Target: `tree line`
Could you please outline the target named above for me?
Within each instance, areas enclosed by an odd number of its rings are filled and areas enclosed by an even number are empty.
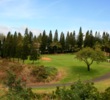
[[[62,31],[59,36],[58,31],[59,30],[55,30],[55,31],[53,34],[51,30],[47,36],[45,29],[43,32],[43,33],[38,36],[39,41],[40,45],[40,49],[41,53],[67,53],[76,52],[82,49],[83,48],[88,47],[92,48],[96,48],[96,47],[100,48],[104,51],[109,53],[110,51],[110,37],[109,33],[105,32],[103,32],[102,36],[99,31],[98,33],[97,30],[94,34],[91,29],[89,32],[89,30],[85,33],[82,32],[82,30],[81,26],[78,33],[74,32],[76,31],[71,32],[67,32],[66,37],[65,35]]]
[[[24,62],[28,57],[29,55],[29,59],[34,61],[35,59],[36,61],[39,57],[39,45],[37,41],[36,36],[33,36],[33,34],[30,30],[30,33],[26,27],[26,29],[23,37],[21,33],[14,32],[16,33],[12,34],[10,33],[12,32],[8,32],[7,36],[5,37],[2,36],[1,40],[0,41],[0,54],[2,58],[12,59],[12,57],[14,62],[15,58],[18,58],[18,62],[20,58],[21,59],[23,60],[23,64]]]
[[[30,60],[34,60],[33,61],[39,58],[39,54],[41,53],[42,54],[49,53],[47,54],[56,53],[67,53],[76,52],[85,47],[89,47],[93,48],[98,47],[102,49],[104,51],[109,53],[110,51],[110,37],[109,33],[105,32],[103,32],[102,36],[99,32],[95,32],[93,36],[93,34],[92,29],[90,32],[89,30],[85,33],[82,32],[82,30],[81,26],[78,33],[74,32],[76,31],[71,32],[67,32],[66,37],[65,35],[62,31],[60,35],[59,34],[57,29],[53,34],[51,30],[49,30],[51,31],[47,34],[45,30],[37,36],[34,36],[32,32],[27,30],[29,29],[27,28],[26,27],[25,31],[23,36],[19,31],[19,33],[15,32],[13,35],[11,32],[8,32],[7,36],[3,37],[0,34],[0,56],[3,58],[13,58],[13,62],[14,60],[14,58],[18,58],[18,62],[20,58],[21,59],[22,59],[24,63],[24,60],[28,57],[30,57]]]

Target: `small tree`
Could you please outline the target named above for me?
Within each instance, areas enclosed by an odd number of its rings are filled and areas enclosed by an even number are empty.
[[[100,49],[95,49],[95,50],[91,48],[87,47],[85,48],[84,48],[78,52],[76,54],[76,58],[80,60],[85,62],[87,66],[88,71],[90,71],[90,67],[93,63],[95,61],[98,63],[105,60],[105,57],[103,53]]]
[[[40,53],[38,45],[38,43],[33,43],[31,47],[30,60],[33,60],[33,65],[34,63],[34,61],[39,59],[40,57]]]

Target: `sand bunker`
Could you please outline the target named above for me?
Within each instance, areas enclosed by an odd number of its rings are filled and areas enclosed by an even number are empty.
[[[51,58],[46,57],[42,57],[41,60],[47,61],[51,61]]]

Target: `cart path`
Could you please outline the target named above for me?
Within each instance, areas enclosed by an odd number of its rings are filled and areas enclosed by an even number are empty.
[[[90,81],[97,82],[102,81],[108,79],[110,79],[110,72],[104,75],[99,77],[92,80]]]
[[[72,82],[70,83],[61,83],[49,84],[35,85],[27,85],[27,87],[34,88],[53,88],[58,86],[62,87],[63,86],[69,86],[75,83]],[[97,78],[90,80],[87,81],[94,82],[98,82],[102,81],[106,79],[110,79],[110,72],[106,74]]]

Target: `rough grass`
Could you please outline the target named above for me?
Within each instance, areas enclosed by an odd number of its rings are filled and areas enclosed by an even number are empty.
[[[98,82],[96,82],[95,85],[98,89],[99,90],[102,92],[107,88],[110,87],[110,79],[108,79]]]
[[[54,88],[46,88],[45,89],[43,88],[37,89],[35,88],[31,90],[35,93],[47,93],[45,94],[50,93],[51,93],[56,90],[56,87],[52,87]]]

